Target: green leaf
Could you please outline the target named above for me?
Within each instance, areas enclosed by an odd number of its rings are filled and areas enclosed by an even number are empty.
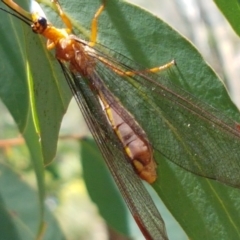
[[[69,89],[61,72],[60,67],[54,57],[50,55],[46,48],[46,43],[40,36],[33,34],[31,29],[17,19],[12,17],[8,14],[1,12],[1,17],[2,21],[1,26],[2,37],[1,46],[2,76],[0,80],[1,86],[0,97],[6,105],[13,116],[18,126],[21,133],[23,133],[27,127],[28,114],[32,114],[36,134],[39,138],[45,165],[50,163],[56,154],[57,139],[59,131],[61,120],[66,110],[71,97]],[[8,33],[10,28],[12,34]]]
[[[59,64],[54,58],[46,49],[46,43],[38,35],[36,38],[32,39],[26,38],[27,47],[27,58],[29,62],[30,72],[33,79],[32,88],[30,88],[30,95],[31,93],[33,103],[32,105],[35,118],[36,130],[39,137],[42,150],[42,153],[45,165],[50,163],[55,156],[59,131],[62,118],[66,111],[69,102],[71,98],[70,92],[66,82],[62,74]]]
[[[55,67],[57,67],[56,74],[52,69],[54,62],[51,66],[46,60],[46,53],[45,44],[38,36],[31,33],[31,29],[17,19],[12,17],[8,14],[1,12],[1,43],[0,45],[2,73],[0,79],[1,88],[0,89],[0,96],[12,115],[17,125],[25,140],[30,152],[32,161],[36,175],[39,193],[39,205],[40,213],[39,232],[41,228],[44,220],[44,199],[45,195],[44,176],[44,171],[43,162],[48,163],[52,160],[56,153],[57,139],[62,117],[66,110],[70,96],[70,92],[62,76],[57,63],[55,63]],[[53,79],[53,75],[58,82],[43,80]],[[50,119],[48,112],[54,112]],[[22,1],[23,7],[26,6],[25,1]],[[60,80],[63,79],[63,84],[59,85]],[[12,34],[8,33],[10,28]],[[60,95],[58,91],[62,91]],[[42,88],[44,85],[44,91]]]
[[[227,19],[232,27],[236,33],[240,36],[240,28],[239,24],[240,18],[240,1],[238,0],[232,0],[228,1],[220,0],[214,0],[215,3],[223,14]]]
[[[27,46],[24,44],[25,34],[25,29],[20,21],[11,17],[7,14],[1,11],[0,15],[1,19],[0,32],[1,30],[1,40],[0,49],[1,55],[0,62],[1,66],[0,89],[0,97],[10,112],[18,126],[20,132],[24,132],[29,112],[29,99],[28,94],[27,71],[27,64],[25,51]],[[13,29],[10,35],[9,33],[9,29]],[[13,59],[17,59],[17,63],[14,63]],[[1,2],[1,6],[3,5]]]
[[[239,114],[236,108],[232,103],[224,87],[210,67],[206,64],[201,56],[193,46],[164,22],[144,11],[122,2],[112,0],[107,2],[107,7],[99,19],[99,31],[98,42],[134,60],[147,68],[161,65],[173,59],[177,61],[176,76],[171,78],[173,82],[208,104],[218,109],[227,116],[239,121]],[[238,208],[240,196],[239,190],[228,187],[213,181],[196,176],[178,167],[155,152],[155,156],[158,163],[158,180],[153,186],[166,205],[186,232],[189,238],[196,239],[238,239],[240,234],[239,218],[240,212]],[[27,59],[31,59],[30,66],[34,84],[34,99],[36,103],[36,116],[41,138],[43,155],[46,163],[50,162],[55,152],[58,130],[62,116],[69,99],[69,93],[64,92],[66,85],[60,76],[61,72],[55,65],[53,55],[45,50],[44,43],[35,36],[25,46],[28,50],[30,46],[34,48],[28,51]],[[89,28],[92,17],[100,5],[99,1],[83,1],[74,0],[63,2],[63,7],[73,21],[76,33],[82,33],[86,39],[89,35]],[[149,128],[149,119],[147,115],[142,119],[136,115],[139,111],[129,103],[125,103],[127,108],[131,110],[132,114],[137,117],[153,141],[157,141],[154,130]],[[11,61],[4,62],[5,65],[18,61],[23,63],[25,59],[13,54]],[[48,6],[45,12],[54,24],[55,15]],[[19,121],[15,112],[11,110],[16,122],[21,122],[20,127],[26,122],[26,117]],[[3,33],[11,35],[11,39],[16,39],[15,32],[7,29]],[[29,29],[25,35],[22,43],[26,43],[31,34]],[[20,70],[18,75],[23,83],[25,70]],[[119,93],[118,97],[124,102],[126,92]],[[13,94],[14,88],[9,86],[6,92]],[[8,69],[1,82],[6,81],[9,71]],[[11,81],[11,85],[20,83]],[[198,141],[204,141],[204,135]],[[229,168],[226,163],[222,168]],[[16,101],[15,106],[22,103]],[[15,42],[10,49],[14,49]],[[2,48],[1,55],[6,48]],[[1,16],[4,24],[5,18]],[[5,50],[4,56],[8,55]],[[61,83],[56,82],[59,78]],[[172,77],[171,73],[166,75]]]
[[[43,160],[41,152],[41,145],[39,142],[39,137],[34,125],[33,116],[33,111],[30,105],[29,91],[28,86],[29,88],[30,77],[27,56],[26,44],[24,44],[26,39],[26,27],[18,20],[14,18],[10,18],[9,14],[1,13],[1,34],[2,40],[0,44],[2,73],[0,79],[0,96],[12,115],[29,148],[33,165],[34,167],[37,179],[39,194],[39,198],[38,207],[40,211],[39,219],[40,217],[39,228],[41,228],[44,216],[44,198],[45,190],[44,183]],[[12,34],[8,34],[8,29],[13,29]],[[18,59],[15,63],[14,59]]]
[[[102,157],[96,149],[97,147],[93,140],[87,139],[81,141],[81,155],[83,170],[83,178],[92,201],[96,203],[99,209],[100,214],[105,220],[110,227],[126,235],[129,235],[128,214],[126,210],[126,206],[123,202],[120,195],[118,190],[117,190],[112,178],[110,178],[109,173],[106,168],[106,166]]]
[[[41,213],[39,210],[39,202],[37,193],[32,189],[22,180],[20,175],[15,172],[10,168],[4,164],[0,163],[0,211],[0,225],[1,239],[17,239],[21,240],[26,239],[35,239],[38,234],[39,228],[39,222],[41,222]],[[43,239],[47,240],[54,239],[64,239],[63,233],[61,231],[54,217],[51,212],[47,208],[46,211],[45,224],[45,228],[43,234]]]

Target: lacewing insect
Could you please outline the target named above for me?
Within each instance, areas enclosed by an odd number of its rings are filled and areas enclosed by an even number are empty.
[[[10,13],[23,21],[32,28],[33,32],[44,36],[47,40],[47,50],[55,48],[57,57],[67,81],[92,133],[95,138],[118,185],[139,227],[144,235],[148,239],[167,239],[164,223],[154,204],[139,179],[135,174],[129,163],[133,166],[136,173],[143,179],[152,184],[157,179],[156,168],[156,163],[153,157],[153,150],[144,131],[129,112],[121,106],[120,102],[116,99],[106,87],[99,76],[96,71],[97,61],[103,64],[117,76],[132,76],[137,74],[137,72],[131,71],[127,71],[123,68],[118,66],[109,59],[92,48],[95,44],[97,35],[97,19],[105,7],[103,3],[96,13],[92,23],[92,33],[91,42],[86,42],[70,34],[72,30],[71,22],[66,16],[59,5],[58,1],[53,1],[57,8],[60,16],[67,27],[66,29],[58,29],[47,22],[46,18],[41,16],[37,13],[30,14],[24,10],[12,1],[2,1],[9,7],[17,13]],[[174,64],[174,61],[163,66],[150,70],[156,71],[165,69]],[[87,85],[81,80],[82,76],[88,79]],[[92,94],[92,97],[87,96],[89,89]],[[109,143],[109,138],[112,143],[110,146],[105,142]]]
[[[135,64],[122,56],[118,55],[103,47],[96,44],[97,32],[97,21],[105,6],[101,5],[92,21],[92,32],[90,42],[82,40],[71,34],[71,23],[62,10],[58,2],[54,1],[60,15],[67,28],[59,29],[48,23],[46,19],[36,13],[30,14],[10,0],[1,1],[15,11],[19,18],[32,28],[34,32],[42,35],[48,40],[47,49],[55,48],[56,57],[60,64],[66,79],[93,135],[137,223],[147,239],[167,239],[162,219],[135,172],[143,179],[150,183],[154,182],[157,178],[156,169],[156,163],[153,156],[153,148],[172,161],[184,168],[198,175],[214,179],[226,184],[240,188],[240,166],[239,162],[240,150],[239,146],[240,140],[239,124],[225,117],[217,110],[203,103],[185,91],[174,85],[167,79],[159,77],[154,72],[166,69],[174,65],[173,61],[163,66],[147,70],[142,70]],[[150,142],[146,132],[129,111],[125,109],[118,98],[113,94],[108,86],[108,82],[115,82],[115,87],[122,83],[131,85],[136,92],[128,93],[127,99],[135,99],[135,94],[148,97],[141,102],[143,111],[150,119],[157,118],[159,123],[155,127],[155,133],[158,137],[155,142]],[[224,168],[227,161],[228,169]],[[126,89],[122,87],[122,92]]]

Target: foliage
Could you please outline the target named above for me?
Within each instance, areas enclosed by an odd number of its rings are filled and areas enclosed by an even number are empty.
[[[37,225],[42,227],[45,217],[44,197],[45,193],[44,178],[44,165],[49,164],[55,156],[59,130],[62,118],[66,111],[71,96],[58,64],[54,59],[54,55],[45,49],[45,40],[38,36],[31,34],[31,30],[17,19],[2,13],[0,14],[1,22],[0,29],[2,38],[0,47],[2,72],[0,79],[0,97],[9,110],[25,140],[29,150],[37,179],[39,195],[39,213],[40,219]],[[224,87],[213,71],[205,62],[199,53],[190,43],[161,20],[135,6],[114,0],[108,2],[107,6],[99,21],[99,35],[98,42],[130,58],[146,67],[158,66],[175,59],[183,77],[176,77],[172,79],[176,84],[210,105],[218,109],[227,116],[239,121],[238,111],[231,101]],[[153,187],[190,239],[239,239],[240,231],[239,219],[240,213],[239,207],[240,191],[211,180],[199,177],[180,168],[156,153],[158,164],[158,180]],[[63,7],[74,24],[75,32],[88,40],[91,19],[99,5],[99,1],[83,1],[74,0],[63,2]],[[236,23],[238,15],[229,14],[229,9],[234,6],[229,3],[227,8],[221,1],[216,1],[222,12],[231,17],[230,21],[238,34]],[[56,13],[44,2],[45,11],[53,23],[57,22]],[[10,171],[5,166],[1,164],[1,172]],[[4,198],[4,193],[1,189],[1,197],[5,202],[9,202],[8,198]],[[148,116],[143,120],[143,124],[148,125]],[[17,181],[13,176],[10,180],[14,185]],[[3,213],[9,212],[8,207],[3,207]],[[90,162],[88,169],[95,168]],[[13,220],[6,214],[8,221]],[[127,230],[118,229],[126,234]],[[82,145],[83,149],[90,146]],[[17,228],[12,223],[13,229]],[[10,176],[15,174],[11,171]]]

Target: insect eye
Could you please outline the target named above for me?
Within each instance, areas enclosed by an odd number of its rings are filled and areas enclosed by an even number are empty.
[[[38,17],[34,22],[33,20],[33,25],[32,23],[31,27],[34,33],[41,34],[47,27],[48,26],[47,19],[43,17]]]
[[[39,25],[41,25],[44,29],[46,27],[47,23],[47,22],[46,18],[42,17],[39,17],[38,20]]]

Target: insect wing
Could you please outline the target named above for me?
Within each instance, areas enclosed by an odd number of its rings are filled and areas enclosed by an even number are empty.
[[[124,154],[124,148],[112,129],[109,124],[97,98],[97,97],[89,87],[89,84],[84,81],[80,75],[71,74],[65,66],[61,63],[60,63],[69,85],[80,108],[88,126],[94,137],[114,178],[114,179],[124,198],[136,222],[144,235],[148,239],[168,239],[167,237],[164,223],[158,211],[140,179],[134,171],[132,166]]]
[[[96,67],[97,73],[112,94],[117,97],[125,108],[134,115],[137,121],[144,129],[153,147],[164,156],[185,169],[198,175],[217,180],[223,183],[239,188],[240,186],[240,147],[240,132],[238,128],[239,124],[225,116],[221,112],[201,101],[189,93],[172,83],[168,76],[176,77],[173,68],[171,74],[159,75],[142,71],[143,69],[125,57],[101,46],[101,51],[97,52],[98,59],[102,58],[107,59],[107,63],[99,60]],[[122,73],[131,71],[137,74],[130,76],[120,77],[118,73]],[[118,101],[110,102],[117,113],[118,111]]]

